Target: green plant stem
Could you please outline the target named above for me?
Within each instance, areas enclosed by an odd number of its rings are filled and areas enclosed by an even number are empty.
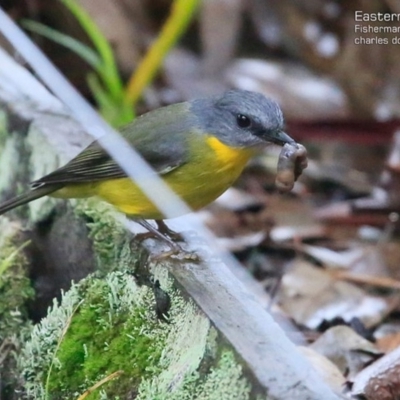
[[[61,0],[64,5],[70,10],[77,19],[88,35],[100,56],[103,63],[103,65],[98,72],[101,76],[111,94],[117,99],[122,90],[122,83],[115,60],[112,48],[104,36],[99,28],[86,11],[74,0]]]

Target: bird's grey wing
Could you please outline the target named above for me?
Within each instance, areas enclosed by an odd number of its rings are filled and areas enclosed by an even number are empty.
[[[190,126],[186,119],[178,120],[174,111],[177,106],[183,107],[184,103],[156,110],[157,118],[152,118],[153,111],[135,120],[132,124],[121,130],[121,134],[141,155],[158,174],[165,174],[170,172],[186,162],[187,152],[187,146],[186,137]],[[80,183],[96,181],[114,178],[120,178],[128,176],[121,168],[96,141],[91,144],[77,156],[64,166],[32,183],[33,188],[46,184],[63,183]],[[160,117],[163,122],[160,127]]]

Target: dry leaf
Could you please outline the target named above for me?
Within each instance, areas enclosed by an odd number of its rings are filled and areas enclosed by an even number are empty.
[[[339,325],[329,329],[316,340],[310,347],[326,357],[336,365],[341,373],[347,376],[354,376],[368,363],[377,358],[377,356],[382,354],[374,344],[360,336],[349,327],[344,325]]]
[[[366,327],[375,325],[380,322],[390,309],[389,302],[382,298],[368,295],[365,291],[350,283],[337,281],[324,270],[302,260],[296,259],[288,272],[283,276],[281,289],[279,296],[278,303],[285,312],[292,316],[297,323],[305,325],[312,329],[317,327],[325,320],[331,320],[340,317],[349,322],[354,318],[360,319]]]

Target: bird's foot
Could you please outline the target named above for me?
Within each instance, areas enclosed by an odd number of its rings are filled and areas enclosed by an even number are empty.
[[[198,255],[194,252],[187,251],[183,249],[182,248],[182,247],[178,245],[177,248],[166,251],[159,254],[150,256],[151,260],[155,261],[159,261],[164,260],[171,257],[175,257],[179,259],[183,259],[184,260],[197,262],[201,260],[200,259]]]
[[[141,219],[136,221],[149,231],[145,233],[136,234],[135,239],[141,241],[145,240],[149,238],[154,238],[158,239],[167,244],[170,250],[161,253],[157,255],[151,256],[151,259],[156,260],[160,260],[168,258],[174,256],[188,260],[198,261],[200,259],[196,253],[184,250],[181,246],[174,241],[175,240],[183,241],[183,237],[178,233],[171,230],[164,222],[160,220],[156,220],[156,222],[158,229],[157,229],[147,221]]]

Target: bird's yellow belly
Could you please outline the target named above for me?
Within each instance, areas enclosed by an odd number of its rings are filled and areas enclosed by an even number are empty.
[[[210,139],[207,144],[215,151],[202,152],[202,157],[193,159],[165,175],[163,179],[177,195],[181,197],[193,210],[197,210],[209,204],[225,191],[238,177],[252,154],[249,150],[228,148],[216,139]],[[119,178],[84,184],[69,185],[54,194],[58,197],[87,197],[96,195],[114,206],[120,211],[134,218],[155,219],[160,219],[164,218],[157,208],[129,178]]]

